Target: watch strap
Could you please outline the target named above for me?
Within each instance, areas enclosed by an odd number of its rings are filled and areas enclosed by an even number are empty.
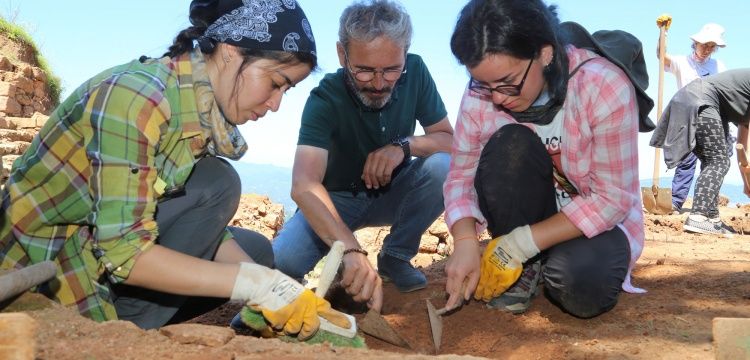
[[[405,162],[411,159],[410,144],[408,138],[409,137],[401,137],[403,138],[398,138],[393,141],[392,144],[401,147],[402,150],[404,154],[404,158],[402,162]]]

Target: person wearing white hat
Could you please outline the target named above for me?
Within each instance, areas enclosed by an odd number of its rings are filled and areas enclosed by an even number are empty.
[[[710,57],[720,47],[725,47],[727,42],[723,39],[724,27],[714,23],[707,23],[696,33],[690,36],[693,51],[689,56],[679,55],[674,55],[664,52],[665,71],[674,74],[679,89],[696,79],[725,71],[726,67],[720,60]],[[680,211],[688,195],[694,176],[697,159],[692,153],[678,164],[675,170],[675,174],[672,181],[672,206],[674,211]]]

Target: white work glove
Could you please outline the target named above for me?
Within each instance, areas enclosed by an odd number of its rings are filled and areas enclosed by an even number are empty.
[[[261,312],[268,323],[276,330],[283,330],[287,335],[298,334],[298,339],[303,341],[313,336],[317,331],[320,325],[319,316],[344,329],[352,326],[344,314],[332,309],[328,301],[315,295],[311,290],[305,288],[299,283],[290,277],[278,271],[254,263],[241,263],[231,296],[232,300],[243,300],[251,309]]]

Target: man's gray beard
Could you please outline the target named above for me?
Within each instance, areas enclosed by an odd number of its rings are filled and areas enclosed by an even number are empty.
[[[390,100],[392,95],[392,90],[384,97],[378,100],[374,100],[366,96],[364,92],[358,89],[351,74],[346,71],[345,78],[346,82],[350,89],[355,95],[363,104],[369,108],[376,109],[380,109],[384,107]]]

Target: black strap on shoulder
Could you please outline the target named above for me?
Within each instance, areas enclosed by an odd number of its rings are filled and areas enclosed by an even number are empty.
[[[585,64],[590,61],[595,59],[597,57],[593,57],[588,59],[587,59],[582,62],[571,71],[568,78],[571,79],[578,70]]]

